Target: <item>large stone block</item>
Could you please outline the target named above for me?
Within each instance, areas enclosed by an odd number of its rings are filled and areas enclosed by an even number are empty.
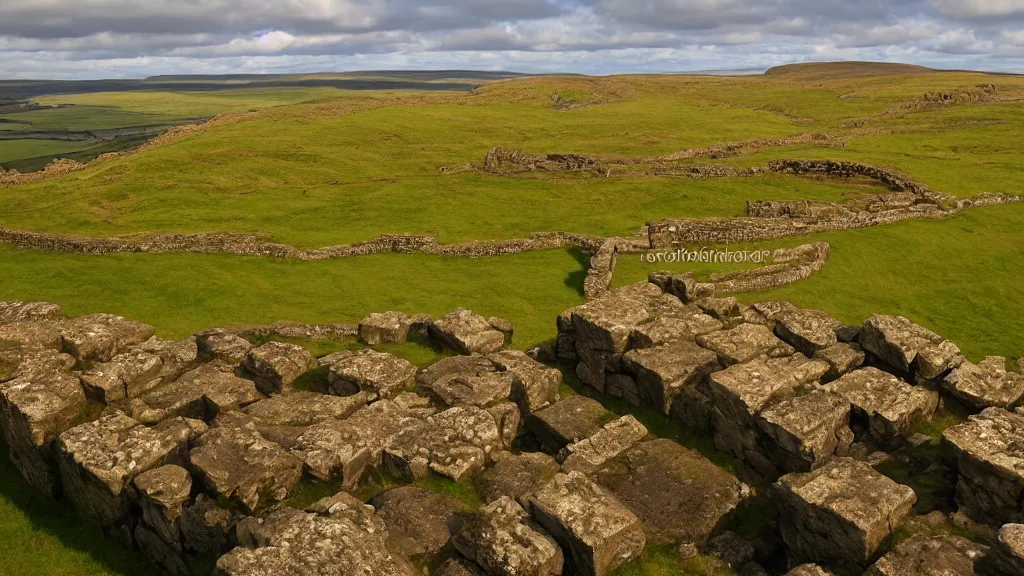
[[[865,321],[860,336],[860,345],[867,351],[873,354],[890,366],[909,374],[915,373],[928,381],[942,376],[946,372],[962,363],[963,359],[956,347],[938,335],[901,316],[874,315]]]
[[[604,424],[615,417],[598,402],[584,396],[576,395],[563,399],[548,407],[532,414],[526,421],[526,427],[537,436],[546,449],[553,453],[557,453],[570,444],[588,437],[600,430]]]
[[[915,535],[899,544],[873,564],[864,576],[975,576],[975,564],[984,554],[986,547],[959,536],[949,535],[931,536]]]
[[[81,381],[90,398],[106,405],[117,404],[139,396],[162,384],[160,377],[163,367],[163,360],[157,355],[136,350],[132,350],[115,356],[108,362],[95,365],[81,374]]]
[[[209,421],[221,413],[237,409],[262,400],[264,396],[260,394],[253,381],[236,376],[228,365],[216,361],[201,366],[184,374],[181,378],[154,390],[146,394],[131,404],[132,417],[144,422],[156,422],[172,416],[178,416]]]
[[[214,329],[201,332],[195,335],[198,359],[203,362],[208,362],[216,360],[233,367],[239,366],[245,359],[247,354],[253,347],[252,343],[238,335],[223,329]]]
[[[531,358],[521,351],[513,350],[507,350],[489,356],[490,360],[496,365],[498,369],[512,375],[513,379],[510,399],[516,402],[524,416],[551,405],[559,400],[559,390],[562,383],[562,375],[560,371],[554,368],[550,368]]]
[[[388,550],[382,534],[368,532],[345,518],[318,515],[286,508],[273,513],[264,521],[259,537],[255,538],[258,547],[254,549],[238,547],[219,559],[214,574],[218,576],[248,576],[314,574],[329,576],[339,576],[363,574],[378,576],[414,576],[418,573],[407,561]]]
[[[261,346],[252,349],[247,353],[244,363],[245,370],[253,376],[258,389],[265,394],[271,394],[289,390],[293,382],[300,376],[316,366],[316,361],[312,354],[304,348],[294,344],[275,342],[269,342]]]
[[[775,356],[786,356],[792,354],[792,349],[774,335],[770,329],[765,326],[756,324],[743,324],[731,329],[698,336],[696,342],[701,346],[717,353],[721,362],[725,365],[729,365],[748,362],[762,355]]]
[[[824,350],[838,343],[837,331],[843,328],[844,324],[826,313],[816,310],[794,309],[778,315],[775,319],[775,333],[780,338],[807,356],[813,356],[819,351]]]
[[[132,479],[148,470],[168,464],[181,464],[186,461],[189,444],[206,431],[206,425],[199,421],[182,419],[165,421],[153,428],[147,427],[120,412],[115,413],[73,428],[61,434],[56,444],[57,457],[65,496],[75,507],[79,514],[95,521],[105,527],[113,527],[127,520],[126,491]]]
[[[418,385],[447,406],[467,405],[481,407],[486,407],[509,401],[512,394],[515,377],[511,372],[505,371],[500,372],[493,362],[484,356],[474,355],[472,356],[458,356],[444,359],[429,367],[417,376],[416,380]]]
[[[492,459],[494,463],[481,472],[474,482],[484,502],[492,502],[503,496],[509,496],[522,503],[528,502],[528,498],[549,482],[560,469],[558,462],[550,455],[538,452],[525,452],[518,454],[504,452],[496,454]]]
[[[1024,437],[1024,416],[998,408],[989,408],[965,422],[946,429],[943,434],[943,447],[958,469],[956,500],[960,510],[978,522],[998,526],[1009,522],[1024,523]]]
[[[262,436],[251,419],[239,413],[227,413],[217,418],[214,428],[198,440],[190,455],[191,466],[200,473],[207,489],[216,494],[239,505],[251,513],[264,504],[285,500],[292,488],[301,478],[303,467],[302,460]]]
[[[246,406],[242,411],[254,419],[259,425],[272,426],[286,426],[305,427],[326,421],[344,419],[366,405],[371,398],[366,392],[350,396],[337,396],[308,391],[301,391],[283,395],[276,395]]]
[[[185,504],[189,502],[192,486],[192,479],[190,473],[180,466],[172,464],[151,469],[135,477],[132,483],[132,498],[141,510],[141,521],[168,546],[179,554],[183,551],[180,524],[180,520]]]
[[[460,481],[484,467],[490,454],[502,448],[502,436],[494,417],[485,410],[471,406],[457,406],[428,418],[419,425],[410,427],[395,435],[384,450],[383,462],[388,472],[407,481],[426,478],[432,472]]]
[[[836,456],[845,456],[855,436],[849,427],[850,403],[843,397],[826,391],[816,390],[808,394],[784,400],[760,413],[756,421],[764,436],[761,443],[763,452],[772,463],[783,472],[807,472]]]
[[[186,372],[196,367],[198,363],[198,348],[195,338],[189,338],[181,341],[167,340],[153,337],[133,349],[137,351],[152,354],[160,358],[162,362],[162,367],[159,377],[162,382],[169,382],[177,379]]]
[[[405,313],[391,311],[382,313],[372,313],[363,318],[359,323],[358,328],[360,338],[369,345],[375,345],[387,343],[403,343],[407,341],[412,324],[411,320]]]
[[[493,328],[487,319],[469,310],[459,308],[451,312],[440,319],[434,321],[430,328],[431,336],[450,348],[464,354],[480,353],[485,354],[495,352],[501,349],[504,344],[505,334]]]
[[[817,351],[813,357],[828,363],[831,368],[824,377],[824,381],[833,381],[848,373],[861,367],[867,357],[858,344],[838,343],[828,348]]]
[[[691,543],[700,545],[727,521],[728,517],[749,494],[749,489],[732,476],[699,454],[667,439],[657,439],[636,445],[622,456],[613,461],[597,475],[598,482],[610,491],[641,520],[646,528],[658,541]]]
[[[61,342],[62,322],[47,320],[38,320],[6,324],[0,324],[0,342],[16,343],[26,347],[43,348],[57,350],[61,350]]]
[[[531,500],[531,510],[538,523],[543,527],[570,553],[573,567],[582,576],[603,576],[618,567],[638,557],[645,549],[646,539],[641,521],[607,491],[577,472],[559,474]]]
[[[619,456],[648,435],[647,429],[631,415],[626,415],[606,424],[603,428],[592,435],[569,445],[564,450],[562,468],[564,472],[578,471],[587,474],[591,474],[599,470],[612,459]]]
[[[462,528],[463,512],[461,503],[450,496],[414,486],[403,486],[385,492],[372,499],[370,503],[376,510],[375,517],[386,528],[388,548],[402,557],[428,559],[440,553],[449,543],[452,537]]]
[[[218,505],[216,501],[205,494],[199,494],[193,503],[184,506],[179,522],[184,546],[187,551],[200,555],[217,555],[227,552],[233,544],[233,536],[236,524],[241,519],[238,514]]]
[[[810,473],[795,473],[782,477],[775,486],[776,502],[779,508],[780,528],[791,561],[814,561],[826,564],[864,566],[884,542],[901,524],[909,514],[917,498],[911,488],[899,484],[880,474],[867,464],[847,458],[836,458]]]
[[[57,304],[41,302],[5,301],[0,303],[0,324],[7,324],[32,321],[50,320],[55,321],[64,320],[66,316],[62,308]]]
[[[118,354],[151,338],[154,331],[152,327],[142,323],[111,314],[92,314],[65,322],[61,327],[62,350],[81,360],[109,361]]]
[[[693,386],[708,374],[720,368],[717,354],[688,341],[678,341],[674,343],[650,348],[631,350],[623,358],[625,368],[635,374],[640,399],[649,407],[665,415],[669,414],[675,398],[683,388]]]
[[[482,567],[487,574],[498,576],[560,576],[563,572],[563,553],[556,541],[531,522],[528,513],[512,498],[504,496],[482,508],[466,520],[461,531],[453,540],[455,548]]]
[[[853,406],[854,415],[866,425],[871,435],[881,442],[891,442],[908,433],[914,425],[931,419],[937,407],[939,399],[937,393],[909,384],[890,374],[873,367],[868,367],[850,373],[827,385],[827,389],[847,399]]]
[[[364,392],[371,394],[374,398],[389,398],[399,393],[413,384],[417,369],[412,363],[391,354],[366,349],[343,356],[331,365],[329,373],[329,385],[332,393],[343,396]]]
[[[972,407],[979,410],[989,407],[1009,408],[1019,404],[1024,395],[1024,375],[1006,370],[1006,357],[988,357],[977,365],[966,361],[943,379],[942,388],[946,391]]]

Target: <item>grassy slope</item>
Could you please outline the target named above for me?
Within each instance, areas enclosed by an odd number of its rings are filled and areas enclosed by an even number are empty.
[[[16,140],[4,141],[0,140],[0,163],[46,155],[54,155],[75,152],[93,146],[87,142],[68,142],[45,140]]]
[[[141,230],[259,230],[301,245],[322,245],[366,238],[380,232],[437,232],[443,241],[516,236],[534,230],[566,229],[607,234],[629,233],[650,217],[740,214],[745,199],[810,197],[835,200],[851,186],[777,177],[702,182],[667,179],[608,180],[532,177],[511,179],[482,175],[440,176],[436,167],[478,160],[493,144],[537,150],[644,156],[727,140],[783,136],[812,131],[847,131],[843,122],[876,114],[927,91],[994,81],[1004,94],[1018,90],[1016,78],[923,74],[909,77],[844,79],[690,78],[537,79],[497,83],[458,103],[449,96],[425,96],[416,104],[351,113],[373,95],[350,95],[340,102],[268,110],[254,120],[229,125],[138,156],[108,163],[60,180],[0,191],[0,226],[108,235]],[[179,336],[212,325],[287,319],[317,321],[354,320],[369,311],[391,309],[439,314],[459,304],[516,322],[515,346],[526,347],[554,335],[554,315],[582,300],[583,256],[564,250],[475,261],[394,255],[316,263],[190,255],[123,255],[99,257],[32,253],[0,248],[0,262],[9,273],[0,284],[0,297],[59,301],[73,314],[110,310],[153,323],[164,336]],[[823,272],[802,284],[747,299],[782,298],[827,310],[853,323],[874,312],[904,313],[958,342],[974,359],[986,354],[1020,355],[1022,345],[1017,328],[1024,320],[1019,278],[1024,270],[1024,206],[983,208],[944,222],[919,222],[822,236],[834,245],[831,262]],[[847,158],[895,166],[939,190],[964,196],[990,190],[1019,191],[1021,108],[1014,104],[960,107],[869,119],[866,126],[909,128],[910,134],[878,133],[850,138],[845,148],[790,147],[724,161],[740,165],[759,164],[776,157]],[[119,552],[93,539],[81,545],[55,525],[35,533],[23,513],[40,504],[12,488],[0,494],[0,529],[12,535],[9,566],[37,566],[37,558],[17,546],[29,535],[52,552],[49,562],[70,564],[67,574],[136,573],[112,560]],[[624,256],[616,279],[619,283],[644,279],[651,266]],[[577,101],[617,101],[567,113],[551,110],[549,96],[555,94]],[[659,555],[623,573],[675,573],[669,555]],[[134,103],[136,113],[165,113],[186,105],[173,99]],[[776,248],[809,240],[793,239],[763,245]]]

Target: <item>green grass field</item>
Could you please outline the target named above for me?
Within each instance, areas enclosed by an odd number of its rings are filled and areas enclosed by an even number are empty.
[[[362,240],[381,233],[436,234],[441,242],[520,237],[533,232],[561,230],[606,235],[631,235],[649,219],[741,215],[747,200],[841,200],[878,189],[854,183],[774,175],[710,180],[640,176],[605,178],[539,173],[510,177],[476,173],[442,175],[437,168],[481,160],[491,146],[519,147],[531,152],[578,152],[614,158],[640,158],[726,142],[824,132],[842,137],[843,145],[798,145],[765,149],[737,157],[692,159],[679,164],[723,163],[746,168],[778,158],[847,159],[893,167],[941,192],[965,198],[984,192],[1020,193],[1024,180],[1022,78],[962,73],[927,73],[892,77],[844,77],[803,70],[780,75],[730,78],[689,77],[531,78],[493,83],[468,94],[346,92],[333,89],[257,89],[212,93],[136,92],[44,97],[42,103],[76,103],[69,111],[113,110],[118,118],[175,118],[231,111],[246,114],[172,143],[51,180],[0,189],[0,227],[101,236],[146,231],[230,231],[267,233],[275,240],[312,248]],[[164,337],[179,337],[213,326],[293,320],[314,322],[355,321],[368,312],[391,310],[439,315],[458,306],[511,319],[516,327],[513,346],[527,348],[554,337],[556,314],[580,302],[588,256],[575,249],[476,259],[391,254],[320,262],[279,261],[252,257],[132,254],[95,256],[41,253],[0,246],[0,299],[54,300],[70,313],[113,312],[148,322]],[[810,279],[769,293],[742,295],[743,300],[786,299],[857,323],[873,313],[901,313],[955,341],[975,361],[992,354],[1018,357],[1024,354],[1024,283],[1024,204],[974,209],[947,220],[914,222],[750,245],[770,249],[826,239],[833,247],[827,268]],[[137,574],[140,570],[122,553],[70,519],[70,513],[25,493],[7,467],[0,474],[0,551],[12,561],[0,563],[0,574]],[[992,82],[1003,102],[928,108],[915,107],[924,93]],[[684,574],[670,553],[653,549],[647,559],[621,574]],[[657,267],[628,254],[620,258],[615,285],[642,280]],[[560,111],[551,102],[592,103],[579,110]],[[45,557],[59,573],[33,567]],[[102,120],[67,117],[70,126]],[[431,352],[411,351],[426,362]]]

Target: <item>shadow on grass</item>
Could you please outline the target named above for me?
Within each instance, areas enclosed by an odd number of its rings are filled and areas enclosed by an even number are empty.
[[[581,295],[584,295],[584,284],[590,264],[591,254],[578,247],[573,247],[567,250],[571,256],[580,265],[580,269],[568,273],[564,281],[565,286],[576,291]]]
[[[119,575],[154,574],[160,572],[139,556],[104,538],[99,528],[79,518],[69,502],[50,500],[39,493],[25,482],[9,459],[7,445],[0,438],[0,534],[4,534],[4,541],[0,546],[2,561],[0,574],[100,574]],[[79,559],[70,557],[76,553],[87,556]]]

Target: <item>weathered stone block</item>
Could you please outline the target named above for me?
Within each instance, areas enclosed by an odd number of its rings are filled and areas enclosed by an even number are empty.
[[[771,332],[766,326],[754,324],[742,324],[732,329],[698,336],[696,342],[701,346],[717,353],[721,362],[726,365],[744,363],[762,355],[776,356],[785,354],[786,345]]]
[[[782,477],[775,486],[782,535],[791,560],[817,561],[826,564],[847,562],[854,565],[864,566],[884,542],[909,514],[917,498],[911,488],[898,484],[877,472],[867,464],[847,458],[836,458],[810,473],[795,473]]]
[[[461,503],[450,496],[414,486],[403,486],[385,492],[372,499],[370,503],[376,510],[375,516],[386,529],[388,548],[402,557],[428,559],[439,553],[462,527],[463,516]]]
[[[444,359],[429,367],[416,377],[417,384],[448,406],[466,405],[485,407],[508,401],[512,394],[515,376],[507,371],[499,372],[497,367],[487,357],[476,355],[472,356],[458,356]]]
[[[407,341],[412,323],[411,319],[405,314],[401,312],[389,311],[389,312],[369,314],[360,321],[358,328],[360,338],[369,345],[376,345],[386,343],[403,343]]]
[[[98,364],[81,374],[81,380],[89,397],[98,402],[109,405],[118,403],[139,396],[161,384],[160,376],[163,366],[163,360],[154,354],[133,350],[115,356],[110,362]]]
[[[132,497],[142,511],[141,521],[168,546],[180,554],[183,550],[181,541],[180,518],[185,504],[189,501],[192,485],[192,478],[188,471],[174,464],[151,469],[140,474],[133,480]]]
[[[717,354],[688,341],[679,341],[672,344],[630,351],[624,357],[625,368],[637,375],[636,379],[639,396],[646,405],[668,416],[675,398],[683,388],[694,385],[708,374],[720,368]]]
[[[934,379],[939,377],[946,371],[957,366],[963,360],[956,349],[945,343],[945,339],[901,316],[874,315],[865,321],[859,337],[861,346],[891,366],[908,374],[917,371],[923,379]],[[918,356],[923,353],[925,357],[918,363]]]
[[[152,354],[160,358],[162,362],[162,367],[159,377],[162,382],[169,382],[177,379],[186,372],[194,368],[198,363],[198,349],[195,338],[190,338],[180,341],[166,340],[153,337],[134,348],[136,351]]]
[[[491,355],[489,358],[499,369],[512,375],[513,379],[510,399],[516,402],[524,416],[557,402],[559,398],[559,389],[562,383],[562,375],[560,371],[554,368],[550,368],[531,358],[520,351],[508,350]]]
[[[255,511],[263,504],[285,500],[292,488],[301,478],[303,463],[299,458],[261,436],[253,422],[248,418],[238,413],[227,413],[217,419],[213,428],[198,440],[190,455],[190,465],[200,473],[208,490],[236,503],[249,512]]]
[[[834,345],[816,352],[814,358],[827,362],[830,368],[824,377],[824,381],[832,381],[862,366],[865,360],[865,354],[858,344],[838,343]]]
[[[461,531],[453,540],[454,547],[467,557],[472,559],[489,574],[497,576],[561,576],[563,569],[563,552],[554,539],[532,523],[526,511],[512,498],[504,496],[482,508],[466,520]]]
[[[292,344],[276,342],[269,342],[261,346],[252,349],[247,353],[244,363],[244,367],[254,378],[257,388],[263,393],[268,395],[285,391],[290,389],[291,385],[298,377],[316,366],[316,361],[312,354],[303,347]]]
[[[209,421],[221,413],[237,409],[256,402],[265,398],[257,389],[253,381],[236,376],[228,365],[217,362],[203,365],[186,373],[179,379],[147,393],[131,405],[133,417],[143,422],[156,422],[175,415],[184,417]]]
[[[329,383],[331,392],[341,396],[353,395],[359,392],[366,392],[381,398],[390,398],[413,384],[417,369],[413,364],[401,358],[387,353],[367,349],[345,356],[330,366]]]
[[[938,406],[938,397],[937,393],[903,382],[899,378],[873,367],[868,367],[850,373],[827,385],[827,389],[847,399],[853,406],[855,416],[867,423],[871,435],[881,442],[890,442],[907,433],[914,424],[930,420]]]
[[[537,522],[549,532],[565,549],[569,550],[575,570],[583,576],[603,576],[618,567],[638,557],[644,550],[646,542],[643,526],[639,519],[607,491],[577,472],[559,474],[531,500],[531,510]]]
[[[597,475],[598,482],[609,490],[640,519],[649,532],[661,542],[686,542],[700,545],[725,522],[730,513],[749,495],[749,490],[734,477],[718,467],[702,456],[667,439],[658,439],[637,444],[622,456],[613,461]]]
[[[836,331],[844,326],[841,322],[824,312],[814,310],[796,309],[780,313],[775,319],[775,333],[781,339],[809,357],[838,343]]]
[[[998,408],[988,408],[978,415],[971,416],[967,422],[947,428],[943,434],[943,447],[958,469],[956,500],[960,510],[977,522],[998,526],[1005,523],[1024,521],[1024,434],[1024,416]]]
[[[929,537],[922,535],[916,535],[900,543],[871,566],[864,576],[975,576],[975,562],[982,557],[987,548],[960,536],[944,535]]]
[[[61,333],[62,323],[49,320],[39,320],[8,324],[0,324],[0,341],[16,343],[26,347],[61,350]]]
[[[179,521],[182,536],[182,540],[186,550],[199,555],[218,555],[226,552],[232,545],[233,532],[236,524],[240,519],[238,515],[218,505],[215,500],[204,494],[199,494],[194,502],[184,507]]]
[[[63,351],[81,360],[95,360],[101,362],[108,362],[116,355],[151,338],[154,331],[152,327],[142,323],[111,314],[91,314],[62,323],[61,330]]]
[[[519,454],[503,452],[494,455],[492,465],[484,469],[476,479],[476,486],[484,502],[492,502],[503,496],[509,496],[522,503],[528,502],[528,498],[549,482],[560,469],[558,462],[548,454],[536,452],[526,452]]]
[[[564,399],[546,408],[533,413],[526,421],[526,427],[538,437],[547,450],[553,453],[557,453],[569,444],[588,437],[600,430],[603,424],[614,417],[598,402],[584,396],[576,395]]]
[[[485,318],[468,310],[459,308],[439,319],[434,321],[430,329],[430,335],[450,348],[464,354],[480,353],[485,354],[496,352],[501,349],[504,344],[505,335],[500,331],[493,328]]]
[[[125,492],[133,478],[148,470],[168,464],[185,462],[189,444],[206,430],[206,425],[199,421],[180,419],[166,421],[153,428],[144,426],[119,411],[98,420],[75,427],[61,434],[56,444],[57,458],[65,497],[73,504],[79,514],[95,521],[105,527],[113,527],[125,520],[127,515]]]
[[[502,439],[500,431],[492,415],[482,409],[471,406],[457,406],[428,418],[421,425],[411,427],[396,435],[384,450],[384,465],[391,474],[409,481],[425,478],[431,471],[459,482],[485,466],[489,454],[502,448]]]
[[[649,431],[631,415],[627,415],[606,424],[603,428],[592,435],[567,446],[563,452],[564,456],[562,466],[564,472],[578,471],[588,475],[597,471],[614,458],[619,456],[645,437]]]
[[[825,391],[818,390],[806,395],[784,400],[760,413],[756,422],[766,438],[762,441],[763,452],[774,465],[784,472],[806,472],[837,456],[845,456],[854,439],[854,434],[849,427],[850,403],[844,397]]]
[[[23,322],[47,320],[59,321],[66,318],[64,311],[59,305],[45,302],[0,301],[0,324],[9,324]]]
[[[942,388],[970,406],[978,410],[990,407],[1010,408],[1018,404],[1024,396],[1024,375],[1006,371],[1006,359],[1002,357],[988,357],[977,365],[966,361],[959,367],[953,370],[942,382]]]
[[[362,393],[346,397],[318,393],[309,391],[301,391],[283,395],[276,395],[249,405],[243,408],[243,412],[254,419],[258,424],[267,425],[298,426],[308,426],[326,421],[346,418],[367,404],[370,398],[370,394]]]
[[[216,360],[233,367],[240,365],[245,359],[247,354],[253,347],[252,343],[245,339],[224,329],[214,329],[201,332],[195,335],[197,347],[197,357],[202,362],[208,362]]]

